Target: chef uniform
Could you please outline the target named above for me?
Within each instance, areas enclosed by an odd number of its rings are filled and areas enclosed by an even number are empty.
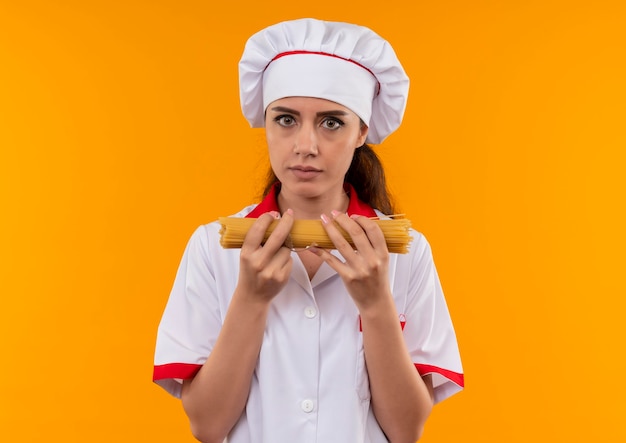
[[[372,411],[359,313],[340,276],[324,262],[311,280],[295,251],[292,272],[286,285],[271,302],[259,357],[252,379],[246,408],[226,440],[230,443],[264,442],[269,443],[381,443],[387,441]],[[369,126],[368,143],[379,143],[400,124],[408,91],[408,79],[388,43],[368,29],[355,25],[304,19],[280,23],[255,34],[247,43],[240,65],[241,102],[244,114],[253,127],[263,126],[263,112],[270,102],[285,96],[310,96],[333,100],[353,110]],[[220,243],[220,223],[214,222],[199,227],[192,235],[185,250],[158,330],[153,379],[174,396],[180,397],[182,380],[193,378],[211,353],[225,318],[239,275],[239,249],[223,249]],[[407,349],[419,374],[432,376],[436,403],[463,389],[464,379],[454,330],[427,239],[412,229],[408,254],[389,254],[389,281]],[[267,211],[279,211],[276,198],[281,189],[278,182],[261,203],[244,208],[234,217],[258,217]],[[361,201],[352,186],[346,182],[345,189],[349,197],[348,215],[385,216]],[[333,72],[332,82],[323,81],[328,72]]]

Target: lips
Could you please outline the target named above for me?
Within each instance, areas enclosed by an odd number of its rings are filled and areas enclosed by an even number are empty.
[[[296,170],[306,172],[320,172],[322,171],[318,169],[310,166],[293,166],[289,169]]]
[[[302,166],[299,165],[288,168],[297,178],[305,180],[309,180],[314,178],[321,174],[322,170],[309,166]]]

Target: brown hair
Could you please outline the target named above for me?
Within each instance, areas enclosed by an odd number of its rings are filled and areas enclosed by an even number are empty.
[[[380,210],[382,213],[391,215],[395,213],[395,207],[388,189],[383,166],[379,158],[372,148],[368,145],[364,144],[356,150],[350,166],[345,176],[344,181],[350,183],[355,189],[358,195],[359,199],[376,209]],[[266,196],[277,179],[272,169],[270,168],[266,177],[266,183],[262,196]]]

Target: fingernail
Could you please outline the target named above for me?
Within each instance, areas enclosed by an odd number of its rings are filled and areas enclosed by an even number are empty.
[[[350,218],[352,219],[356,219],[360,216],[357,214],[353,214],[349,216],[351,217]]]
[[[280,213],[276,211],[270,211],[269,214],[276,219],[279,219],[280,217]]]
[[[319,255],[320,251],[320,249],[318,248],[316,243],[314,243],[306,247],[307,250],[317,255]]]
[[[330,223],[330,220],[325,214],[321,214],[320,217],[322,221],[326,224]]]
[[[342,213],[338,212],[340,211],[332,210],[331,213],[333,217],[334,218],[335,218]]]
[[[293,210],[289,208],[289,209],[286,210],[285,213],[291,216],[293,216]]]

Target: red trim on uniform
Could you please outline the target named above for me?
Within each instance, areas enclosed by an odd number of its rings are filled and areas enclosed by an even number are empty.
[[[406,323],[406,318],[404,314],[400,314],[399,317],[399,323],[402,331],[404,330]],[[359,324],[359,331],[362,332],[362,324],[360,315],[358,316]]]
[[[459,386],[464,388],[464,374],[455,372],[434,366],[423,364],[413,363],[420,374],[422,376],[432,373],[436,373],[439,374],[453,382]]]
[[[266,196],[245,218],[257,218],[266,213],[272,211],[280,212],[277,201],[277,197],[280,191],[281,186],[281,182],[275,182]],[[360,215],[368,217],[376,217],[377,215],[373,208],[359,199],[357,194],[352,185],[348,183],[344,183],[344,189],[349,196],[349,205],[347,211],[347,215]]]
[[[347,210],[347,215],[358,215],[368,217],[377,217],[377,215],[373,208],[364,202],[360,200],[356,192],[356,191],[350,183],[344,183],[344,189],[350,198],[349,203]]]
[[[273,211],[280,212],[277,201],[277,197],[280,189],[280,182],[275,182],[268,193],[264,198],[245,218],[258,218],[265,213]]]
[[[172,378],[185,379],[190,379],[195,376],[202,366],[198,364],[178,363],[169,363],[171,364],[157,365],[154,366],[153,375],[153,381]]]
[[[292,51],[288,51],[277,54],[266,66],[264,69],[264,72],[272,62],[285,56],[294,55],[300,55],[305,54],[326,56],[335,58],[343,60],[352,63],[368,72],[375,78],[377,84],[376,97],[380,92],[381,86],[380,82],[374,72],[365,66],[353,60],[339,56],[335,54],[317,51],[296,50]]]

